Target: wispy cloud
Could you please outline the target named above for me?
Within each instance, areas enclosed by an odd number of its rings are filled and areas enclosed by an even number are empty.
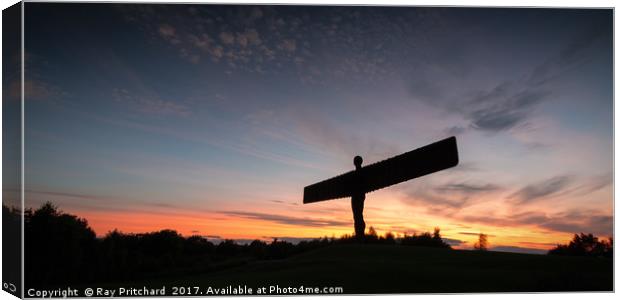
[[[552,99],[552,90],[548,85],[553,81],[560,78],[567,72],[589,61],[596,56],[591,53],[592,46],[604,37],[609,37],[609,28],[603,26],[604,22],[600,22],[577,34],[555,55],[548,58],[544,62],[521,74],[497,82],[490,87],[479,88],[475,85],[462,88],[463,80],[450,81],[446,80],[433,80],[434,72],[428,72],[429,78],[414,78],[410,88],[413,97],[429,104],[460,115],[470,123],[466,126],[458,125],[450,126],[444,130],[449,133],[457,135],[463,133],[468,129],[472,129],[491,133],[495,133],[509,130],[526,123],[543,103]],[[444,90],[456,90],[461,90],[460,94],[446,94]],[[448,86],[453,83],[459,86]],[[443,86],[437,83],[443,81]]]
[[[452,136],[458,136],[466,132],[467,130],[467,128],[460,126],[452,126],[448,128],[447,128],[444,130],[447,135]]]
[[[323,219],[303,218],[290,216],[271,214],[253,212],[235,211],[219,211],[218,213],[230,216],[241,217],[250,219],[266,221],[278,223],[288,225],[295,225],[313,227],[327,227],[350,226],[350,222],[340,221],[335,220],[331,219]]]
[[[513,199],[517,203],[526,203],[541,199],[559,195],[563,191],[567,189],[573,181],[573,178],[569,176],[558,176],[527,185],[507,197],[509,199]]]
[[[408,196],[402,200],[408,204],[416,206],[423,205],[429,212],[436,213],[443,215],[451,215],[467,207],[483,201],[485,196],[495,193],[501,192],[503,188],[497,184],[487,183],[453,182],[438,184],[429,183],[427,184],[414,184],[403,192]]]
[[[602,189],[613,184],[613,173],[607,173],[605,174],[598,175],[588,178],[584,179],[575,189],[575,193],[578,195],[587,195],[594,192]]]
[[[564,73],[587,61],[593,57],[588,53],[594,44],[600,41],[604,38],[609,38],[611,28],[605,24],[602,19],[598,22],[584,29],[565,47],[555,56],[549,58],[543,63],[535,68],[527,80],[529,84],[536,85],[541,85],[560,76]]]
[[[464,125],[455,125],[444,129],[447,134],[460,135],[470,129],[494,133],[509,130],[525,123],[541,103],[550,99],[551,92],[538,87],[529,86],[519,79],[496,83],[492,88],[482,89],[471,88],[456,99],[447,99],[454,96],[444,95],[440,87],[434,87],[437,83],[429,83],[429,87],[421,87],[419,81],[411,91],[415,97],[433,106],[437,106],[452,113],[459,113],[470,124]]]
[[[529,203],[550,198],[555,198],[561,196],[580,196],[587,195],[604,188],[612,184],[612,174],[606,174],[580,178],[570,175],[566,175],[556,176],[536,182],[528,184],[514,192],[507,197],[513,204],[522,204]]]
[[[56,196],[75,198],[95,200],[98,199],[100,200],[104,198],[103,197],[92,195],[73,193],[61,192],[49,191],[26,189],[25,192],[37,194],[41,195]]]
[[[501,190],[501,187],[497,185],[493,184],[481,184],[459,183],[448,183],[436,187],[435,190],[442,193],[447,192],[456,192],[468,194],[474,194],[495,191]]]
[[[573,210],[564,212],[550,214],[538,211],[529,211],[499,216],[488,215],[482,216],[462,216],[464,221],[503,227],[516,226],[535,226],[542,229],[553,231],[569,233],[577,233],[581,232],[593,233],[597,235],[607,235],[612,233],[613,229],[613,216],[595,211],[590,211],[585,209],[582,211]]]
[[[574,211],[565,214],[547,218],[541,225],[541,227],[551,230],[556,231],[572,233],[593,233],[599,235],[611,235],[613,227],[613,216],[609,215],[587,213]]]
[[[473,236],[478,236],[482,233],[478,232],[458,232],[459,234]],[[496,235],[489,234],[485,234],[489,237],[493,237]]]
[[[112,196],[91,194],[87,194],[68,192],[60,192],[51,190],[39,189],[26,189],[25,191],[29,196],[29,204],[34,205],[50,201],[53,203],[64,206],[70,209],[87,209],[96,211],[117,212],[147,212],[158,213],[157,209],[172,209],[177,213],[184,208],[174,204],[161,202],[145,201],[139,201],[135,200],[131,201],[131,205],[127,205],[127,199]]]
[[[466,118],[471,121],[470,126],[475,129],[486,131],[496,132],[510,129],[523,122],[532,112],[535,107],[542,102],[549,93],[548,92],[525,89],[513,91],[504,89],[501,84],[495,88],[500,88],[499,92],[495,90],[490,91],[491,94],[498,92],[498,95],[491,96],[483,93],[481,96],[472,99],[472,103],[481,103],[478,107],[466,112]]]

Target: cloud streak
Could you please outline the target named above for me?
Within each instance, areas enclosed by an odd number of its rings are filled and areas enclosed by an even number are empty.
[[[468,194],[473,194],[497,191],[501,189],[501,187],[497,185],[493,184],[480,184],[458,183],[447,183],[449,184],[440,185],[435,188],[436,191],[444,193],[445,192],[456,192]]]
[[[573,181],[573,178],[569,176],[556,176],[539,182],[527,185],[510,195],[507,199],[513,199],[517,204],[528,203],[533,201],[556,196],[567,189]]]
[[[429,211],[435,214],[447,215],[451,215],[461,210],[482,200],[484,196],[500,192],[504,189],[500,186],[495,184],[488,183],[451,182],[442,184],[412,185],[412,187],[404,191],[407,196],[403,201],[407,204],[416,206],[423,205]]]
[[[480,103],[479,107],[466,112],[466,118],[471,121],[470,126],[475,129],[492,132],[497,132],[510,129],[523,122],[544,99],[549,93],[547,92],[524,89],[519,91],[501,90],[496,96],[483,95],[482,100],[478,98],[472,100],[473,103]],[[503,89],[501,85],[495,88]],[[490,93],[497,92],[495,90]]]
[[[588,27],[579,34],[556,56],[550,58],[540,65],[535,68],[527,80],[529,84],[537,86],[548,82],[560,76],[564,73],[587,61],[591,58],[588,54],[594,44],[610,36],[609,28],[601,19],[598,22]]]
[[[511,200],[514,204],[523,204],[561,196],[567,196],[572,195],[579,196],[588,195],[609,186],[613,183],[611,174],[605,174],[577,179],[577,176],[566,175],[556,176],[526,185],[509,195],[507,199]]]
[[[290,225],[295,225],[313,227],[328,227],[351,226],[350,222],[341,221],[324,219],[303,218],[290,216],[272,214],[258,213],[254,212],[236,211],[219,211],[219,213],[229,216],[246,218],[256,220],[266,221],[273,222],[281,224]]]
[[[578,33],[557,53],[521,75],[498,82],[490,88],[479,88],[467,86],[461,90],[461,94],[446,94],[445,90],[457,88],[444,85],[457,84],[463,84],[461,80],[452,81],[442,80],[433,80],[433,76],[439,76],[430,71],[425,75],[429,78],[414,78],[410,91],[413,97],[433,106],[439,107],[452,113],[456,112],[470,123],[466,126],[454,125],[445,129],[446,132],[457,135],[463,133],[468,129],[491,133],[496,133],[506,131],[526,123],[541,104],[552,99],[552,89],[548,85],[566,73],[592,60],[594,56],[592,50],[594,45],[604,39],[609,39],[609,26],[605,26],[605,21],[598,21],[585,30]],[[444,82],[443,86],[436,82]]]
[[[518,213],[509,214],[505,216],[466,216],[462,217],[463,221],[479,223],[495,226],[503,227],[522,226],[535,226],[539,228],[557,232],[574,233],[582,232],[593,233],[597,235],[608,235],[612,233],[613,229],[613,216],[594,211],[577,211],[573,210],[571,211],[551,214],[535,211],[529,211]]]

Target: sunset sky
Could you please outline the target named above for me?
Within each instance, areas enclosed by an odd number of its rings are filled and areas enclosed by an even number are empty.
[[[213,238],[250,239],[336,237],[354,232],[349,198],[302,205],[303,187],[353,169],[352,157],[362,155],[366,165],[453,135],[457,136],[460,160],[458,167],[367,194],[365,214],[367,226],[397,234],[431,231],[438,226],[446,240],[458,248],[471,248],[480,232],[488,234],[490,245],[497,250],[532,251],[567,242],[578,231],[609,237],[613,229],[613,155],[612,10],[266,6],[60,4],[26,3],[25,186],[27,208],[51,201],[64,211],[85,218],[100,237],[115,228],[125,232],[142,232],[170,228],[186,235],[197,234]]]

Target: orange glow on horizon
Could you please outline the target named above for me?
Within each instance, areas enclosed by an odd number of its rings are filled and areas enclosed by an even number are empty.
[[[101,237],[115,229],[125,233],[142,233],[170,229],[174,230],[185,236],[199,235],[210,238],[218,237],[224,239],[249,239],[270,240],[275,237],[317,238],[324,237],[340,237],[346,234],[353,234],[353,222],[349,211],[336,210],[329,218],[350,222],[350,226],[335,226],[317,227],[289,224],[283,224],[268,220],[252,219],[212,212],[198,213],[160,211],[144,212],[121,211],[105,212],[81,210],[67,212],[86,219],[90,227]],[[548,250],[556,244],[567,243],[573,234],[561,232],[545,232],[534,226],[494,226],[486,224],[468,224],[464,226],[456,225],[454,221],[447,218],[425,214],[415,213],[415,222],[400,219],[393,215],[401,209],[393,206],[394,210],[386,209],[379,211],[367,209],[366,216],[367,230],[372,226],[380,236],[390,232],[399,238],[405,234],[432,232],[435,227],[439,227],[443,238],[458,240],[463,243],[452,247],[459,249],[471,249],[478,237],[475,233],[487,233],[490,247],[507,246]],[[319,213],[308,213],[307,217],[318,217]],[[406,230],[406,228],[417,228],[414,230]]]

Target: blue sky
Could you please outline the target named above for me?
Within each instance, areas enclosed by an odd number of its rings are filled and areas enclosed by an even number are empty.
[[[351,233],[352,219],[348,199],[301,206],[302,187],[352,169],[352,156],[362,155],[368,164],[456,134],[462,163],[458,167],[371,194],[367,198],[366,222],[383,232],[420,232],[440,226],[446,236],[471,247],[472,231],[495,235],[496,245],[540,249],[569,238],[575,232],[586,231],[605,236],[612,233],[612,88],[612,10],[366,7],[63,4],[26,3],[26,171],[27,207],[51,200],[65,210],[86,217],[99,235],[114,228],[129,231],[144,231],[173,226],[182,232],[240,238],[281,235],[303,237]]]

